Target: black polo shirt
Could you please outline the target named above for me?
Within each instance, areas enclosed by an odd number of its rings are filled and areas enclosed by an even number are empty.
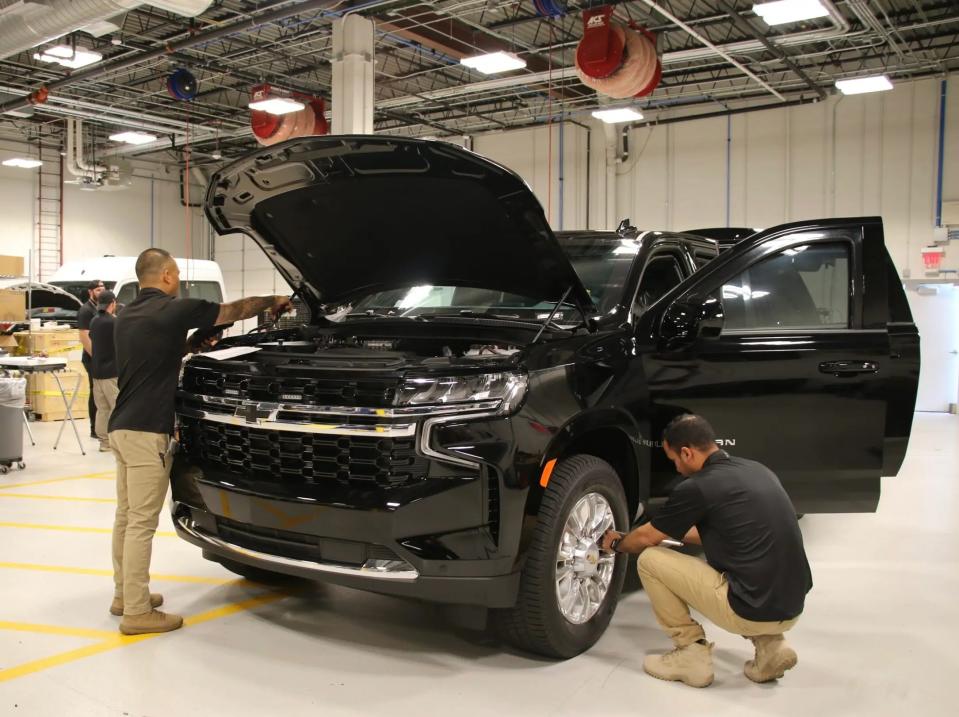
[[[760,463],[731,456],[724,451],[717,451],[707,459],[702,470],[678,484],[660,513],[652,519],[652,526],[664,533],[680,540],[693,525],[698,528],[708,565],[725,574],[729,585],[728,598],[733,611],[741,617],[753,621],[778,621],[791,619],[802,614],[805,596],[812,586],[812,578],[794,508],[776,475]]]
[[[77,328],[80,330],[85,330],[89,331],[93,319],[97,314],[97,307],[90,299],[78,310],[77,319]],[[85,365],[89,365],[91,357],[84,348],[81,358]]]
[[[99,312],[90,325],[90,337],[93,349],[90,372],[93,379],[108,379],[117,377],[116,356],[114,340],[114,331],[115,317],[108,312]]]
[[[173,434],[175,393],[188,329],[213,326],[219,312],[219,304],[199,299],[172,297],[155,288],[146,288],[116,317],[114,333],[119,383],[119,396],[109,424],[109,430],[128,430]]]

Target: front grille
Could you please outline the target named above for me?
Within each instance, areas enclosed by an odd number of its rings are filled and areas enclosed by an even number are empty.
[[[415,438],[364,437],[346,436],[250,428],[181,417],[181,438],[186,452],[198,462],[259,482],[282,482],[288,484],[319,484],[332,480],[357,488],[388,488],[405,486],[425,478],[429,461],[415,452]]]
[[[386,546],[375,544],[316,536],[253,525],[224,518],[216,518],[218,536],[236,545],[268,554],[277,554],[296,559],[320,562],[330,562],[360,566],[368,560],[399,560],[398,556]]]
[[[381,408],[387,408],[393,406],[398,384],[397,378],[345,378],[289,376],[270,376],[236,372],[226,373],[198,366],[186,365],[183,376],[183,389],[189,393],[245,400],[294,404]]]

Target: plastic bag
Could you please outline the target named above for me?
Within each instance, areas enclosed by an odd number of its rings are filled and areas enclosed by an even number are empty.
[[[26,378],[0,378],[0,407],[22,409],[25,407],[26,385]]]

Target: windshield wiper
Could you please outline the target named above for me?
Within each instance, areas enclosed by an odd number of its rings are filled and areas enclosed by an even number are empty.
[[[347,318],[354,317],[360,317],[381,318],[420,321],[428,321],[427,317],[420,315],[409,316],[407,315],[395,313],[380,313],[373,309],[369,309],[364,311],[351,313],[346,315]]]

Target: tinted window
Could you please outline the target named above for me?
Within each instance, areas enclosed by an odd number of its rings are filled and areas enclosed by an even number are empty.
[[[182,298],[195,298],[202,299],[216,303],[221,303],[223,299],[220,286],[217,282],[207,281],[187,281],[181,280],[179,296]]]
[[[639,309],[643,309],[651,305],[671,289],[680,283],[684,278],[677,258],[672,254],[661,254],[650,259],[644,271],[637,294],[636,304]]]
[[[116,296],[118,305],[125,306],[134,300],[139,292],[139,284],[136,282],[132,282],[123,285],[120,289]]]
[[[87,287],[90,282],[88,279],[87,281],[52,281],[47,283],[62,289],[76,296],[81,302],[85,302],[89,300],[89,296]],[[108,290],[113,290],[115,282],[109,281],[103,281],[104,288]]]
[[[722,287],[722,298],[725,317],[724,330],[845,328],[849,326],[849,245],[844,243],[824,244],[817,243],[789,248],[754,265]]]

